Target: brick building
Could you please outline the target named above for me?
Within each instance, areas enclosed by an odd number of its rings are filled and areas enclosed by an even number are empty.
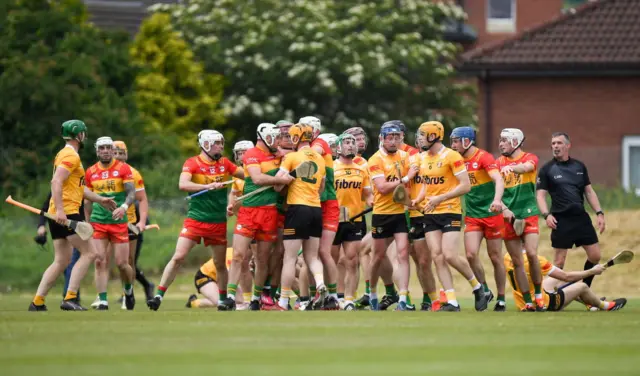
[[[550,159],[550,134],[556,131],[565,131],[572,137],[572,155],[588,164],[593,182],[615,186],[620,184],[627,188],[640,187],[640,0],[601,0],[587,3],[572,12],[557,16],[547,22],[501,41],[481,46],[464,54],[460,70],[464,74],[476,77],[479,85],[479,145],[495,153],[500,130],[508,126],[523,129],[526,137],[525,148],[537,154],[543,162]]]

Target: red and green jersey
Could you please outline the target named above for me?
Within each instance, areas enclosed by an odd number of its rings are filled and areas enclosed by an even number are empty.
[[[495,160],[492,155],[485,151],[477,148],[474,154],[464,160],[471,184],[470,192],[465,195],[465,216],[472,218],[484,218],[497,215],[500,213],[494,213],[489,210],[495,194],[495,184],[488,173],[494,171],[498,172],[498,168]]]
[[[87,169],[85,176],[86,187],[93,192],[101,196],[109,197],[113,198],[117,205],[119,206],[125,203],[126,195],[124,184],[135,182],[131,168],[125,163],[114,159],[106,168],[99,162]],[[116,220],[112,219],[112,212],[97,203],[93,203],[90,221],[102,224],[113,224],[128,223],[128,216],[125,214],[122,219]]]
[[[249,168],[258,167],[262,173],[271,176],[275,176],[279,169],[281,158],[277,157],[273,154],[258,147],[254,147],[246,151],[243,157],[243,167],[245,174],[244,195],[250,193],[262,187],[253,182],[249,173]],[[264,191],[246,199],[242,202],[242,206],[247,207],[271,206],[276,204],[279,193],[272,189],[269,189]]]
[[[187,217],[201,222],[212,223],[226,223],[226,209],[228,202],[227,189],[215,189],[194,197],[189,201],[188,208]],[[238,167],[227,159],[223,157],[216,161],[209,162],[198,156],[189,158],[183,165],[182,173],[187,173],[191,175],[191,181],[195,183],[204,185],[216,182],[223,182],[231,180],[231,175],[234,174]]]
[[[320,199],[322,203],[329,200],[337,200],[336,191],[334,185],[334,177],[333,160],[331,148],[325,140],[317,138],[313,141],[312,146],[320,146],[324,152],[323,157],[325,164],[326,178],[324,191],[322,193]]]
[[[405,143],[404,145],[403,143],[399,149],[408,153],[410,157],[411,156],[412,156],[419,153],[420,151],[416,148],[409,145]]]
[[[527,163],[533,163],[534,169],[530,172],[522,174],[511,173],[503,175],[505,188],[503,199],[504,204],[513,212],[516,218],[521,219],[540,214],[537,207],[536,196],[536,171],[538,163],[538,158],[534,154],[525,152],[519,158],[513,159],[509,157],[501,156],[498,160],[498,167],[501,169],[506,166]]]

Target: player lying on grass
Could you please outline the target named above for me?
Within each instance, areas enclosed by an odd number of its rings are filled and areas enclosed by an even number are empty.
[[[542,290],[544,305],[547,311],[559,311],[565,308],[572,302],[578,300],[590,306],[597,307],[601,310],[610,311],[618,310],[624,307],[627,301],[624,297],[610,301],[600,300],[585,282],[576,282],[586,278],[601,274],[606,270],[604,266],[599,263],[589,270],[579,271],[565,271],[555,266],[544,257],[538,255],[538,260],[543,277]],[[510,255],[507,253],[504,257],[504,262],[508,280],[512,287],[514,300],[519,310],[527,312],[525,308],[526,304],[521,290],[516,282],[514,271],[514,266]],[[529,270],[528,259],[524,256],[524,261],[527,278],[530,290],[533,289],[533,282]],[[561,287],[564,282],[575,282],[571,284]]]
[[[213,308],[218,306],[220,295],[217,280],[217,272],[213,258],[211,258],[201,266],[195,274],[194,279],[194,284],[198,293],[204,297],[200,298],[195,294],[190,295],[185,307],[189,308]],[[237,294],[235,302],[236,304],[240,304],[244,302],[242,294]],[[231,252],[228,252],[228,256],[231,256]],[[232,260],[228,257],[228,263]]]

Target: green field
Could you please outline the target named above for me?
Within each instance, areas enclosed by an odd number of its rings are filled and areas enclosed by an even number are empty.
[[[576,304],[571,311],[558,313],[518,313],[512,308],[507,313],[473,312],[470,301],[463,301],[462,313],[402,312],[220,312],[209,310],[189,310],[183,307],[183,300],[166,300],[159,312],[149,312],[141,303],[132,313],[115,310],[104,312],[60,312],[52,299],[48,313],[26,313],[29,300],[27,296],[1,295],[0,300],[0,371],[2,375],[182,375],[217,374],[252,375],[328,375],[332,374],[405,375],[445,374],[454,375],[638,375],[640,340],[640,301],[636,300],[619,312],[587,312]]]

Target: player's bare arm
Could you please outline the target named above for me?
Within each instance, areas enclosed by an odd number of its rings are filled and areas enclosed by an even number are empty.
[[[135,187],[133,182],[126,182],[123,184],[126,195],[125,202],[112,213],[112,218],[116,220],[122,219],[126,212],[129,206],[132,205],[135,199]]]
[[[201,184],[195,183],[191,180],[192,176],[189,172],[181,172],[179,180],[179,189],[186,192],[198,192],[207,189],[219,189],[225,186],[224,185],[216,182],[208,184]]]
[[[271,176],[262,172],[260,166],[248,166],[247,168],[249,175],[254,183],[261,186],[270,185],[274,186],[277,185],[288,185],[294,178],[287,173],[283,171],[279,171],[275,176]],[[283,172],[282,176],[279,172]]]
[[[438,205],[444,201],[461,196],[469,192],[471,188],[471,186],[468,174],[466,170],[465,170],[456,175],[458,183],[455,188],[450,191],[440,195],[429,197],[426,205],[424,211],[426,213],[433,211]]]
[[[135,198],[139,205],[139,213],[140,213],[136,227],[138,227],[142,233],[146,227],[146,223],[148,215],[148,201],[145,189],[142,189],[135,192]]]
[[[501,173],[503,174],[507,174],[511,172],[515,173],[516,174],[522,174],[534,171],[535,167],[534,163],[530,161],[526,161],[526,162],[514,165],[511,165],[505,166],[501,169]]]
[[[64,224],[67,219],[66,215],[64,211],[62,192],[63,183],[66,181],[71,172],[64,168],[57,168],[54,174],[53,178],[51,182],[51,187],[52,197],[55,205],[56,211],[56,222],[60,224]]]
[[[504,181],[501,174],[496,170],[488,171],[488,174],[493,181],[495,185],[495,192],[493,201],[490,207],[490,211],[495,212],[499,212],[503,211],[504,207],[502,203],[502,199],[504,192]]]
[[[574,282],[593,276],[602,274],[606,270],[604,266],[600,264],[596,264],[595,266],[590,269],[581,271],[565,271],[559,268],[554,268],[552,272],[548,276],[556,279],[563,282]]]
[[[544,213],[546,216],[545,220],[548,227],[552,229],[556,229],[557,225],[557,221],[553,215],[549,213],[548,204],[547,206],[546,198],[548,191],[543,189],[537,189],[536,194],[536,199],[538,207],[541,213]]]
[[[585,197],[587,201],[591,207],[597,213],[597,227],[601,235],[604,232],[606,227],[604,215],[601,208],[598,197],[596,193],[591,184],[590,184],[585,187]]]
[[[92,202],[98,203],[106,209],[112,211],[116,209],[117,205],[114,199],[110,197],[106,196],[101,196],[93,192],[85,187],[84,190],[84,198]]]
[[[242,168],[238,168],[232,175],[234,177],[239,179],[243,179],[244,181],[245,177],[244,170]]]

